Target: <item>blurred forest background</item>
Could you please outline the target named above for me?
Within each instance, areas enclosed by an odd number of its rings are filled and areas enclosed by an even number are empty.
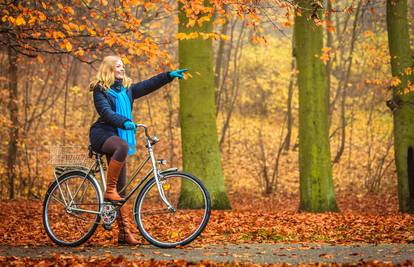
[[[5,8],[0,12],[2,21],[0,59],[0,198],[42,198],[49,183],[53,180],[52,169],[48,164],[50,146],[60,144],[87,147],[89,126],[98,118],[88,85],[104,55],[120,54],[134,83],[149,78],[160,72],[185,67],[178,64],[178,40],[188,37],[177,32],[178,19],[175,1],[122,1],[123,6],[116,1],[35,1],[31,9],[17,3],[15,8]],[[299,189],[298,122],[298,89],[296,60],[292,53],[293,33],[293,4],[289,1],[253,1],[245,5],[236,5],[222,0],[221,9],[215,9],[211,18],[213,25],[214,70],[216,90],[216,115],[218,139],[227,190],[234,204],[233,196],[240,195],[287,198],[291,196],[298,199]],[[324,45],[320,57],[326,66],[329,95],[329,134],[334,186],[337,196],[350,195],[361,199],[366,193],[396,196],[397,179],[393,147],[393,126],[392,113],[386,105],[391,96],[392,79],[388,43],[386,19],[386,1],[354,0],[326,0],[328,20],[324,24]],[[182,166],[179,112],[179,83],[175,81],[135,104],[134,109],[135,122],[151,126],[151,131],[161,139],[155,150],[158,157],[167,159],[169,166]],[[408,19],[411,30],[414,22],[414,2],[408,1]],[[10,69],[14,59],[18,83],[13,86]],[[139,151],[145,152],[143,135],[139,134]],[[186,80],[196,78],[199,74],[190,69]],[[138,160],[130,158],[127,165],[132,167]],[[18,145],[13,149],[10,143],[15,136]],[[2,6],[9,5],[11,1],[2,1]],[[410,42],[412,48],[414,40],[412,33]],[[8,44],[15,45],[13,49],[8,48]]]

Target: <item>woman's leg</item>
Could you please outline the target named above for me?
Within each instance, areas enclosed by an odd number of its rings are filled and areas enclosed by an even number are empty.
[[[128,144],[118,136],[112,136],[105,141],[101,149],[110,159],[108,163],[107,182],[107,189],[104,196],[106,200],[118,201],[125,200],[117,193],[117,188],[118,178],[122,172],[128,152]],[[126,179],[123,176],[121,179],[122,180]]]
[[[120,162],[124,162],[127,156],[128,152],[128,144],[122,139],[118,136],[110,136],[104,143],[101,148],[101,151],[105,153],[108,157],[109,154],[110,158],[110,159],[114,159]]]
[[[107,192],[105,194],[104,198],[106,199],[113,200],[115,194],[121,201],[125,195],[123,191],[120,196],[118,193],[126,184],[126,164],[125,160],[128,153],[128,146],[126,142],[117,136],[112,136],[106,140],[101,149],[106,154],[108,162]],[[117,219],[119,230],[118,243],[123,244],[135,245],[139,244],[131,232],[127,215],[126,207],[124,204],[120,210],[119,208],[119,215]]]
[[[117,220],[118,226],[119,227],[118,242],[119,244],[138,245],[139,241],[135,239],[135,238],[132,232],[130,231],[131,223],[127,215],[131,212],[129,211],[128,213],[127,207],[128,206],[124,205],[119,209],[119,216]]]

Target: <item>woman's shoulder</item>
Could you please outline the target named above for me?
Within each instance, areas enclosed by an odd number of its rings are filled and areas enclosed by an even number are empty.
[[[99,82],[97,83],[91,83],[90,86],[90,91],[95,92],[103,92],[103,94],[106,90],[104,86],[100,83]]]

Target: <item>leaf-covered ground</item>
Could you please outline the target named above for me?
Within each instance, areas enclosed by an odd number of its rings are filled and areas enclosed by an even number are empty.
[[[208,225],[202,236],[196,239],[191,245],[198,246],[215,243],[246,243],[305,242],[343,244],[359,242],[376,243],[409,243],[414,242],[414,215],[404,214],[398,212],[396,197],[392,194],[386,195],[356,195],[338,194],[338,202],[341,212],[317,214],[297,212],[298,202],[298,195],[289,195],[270,198],[239,193],[231,195],[233,210],[229,211],[213,211]],[[0,202],[0,243],[6,245],[29,245],[33,246],[44,245],[52,245],[43,228],[42,219],[42,201],[15,200]],[[112,231],[106,231],[100,226],[98,230],[86,245],[90,244],[106,246],[112,246],[116,244],[115,236],[117,232],[116,226]],[[139,236],[138,230],[132,230]]]

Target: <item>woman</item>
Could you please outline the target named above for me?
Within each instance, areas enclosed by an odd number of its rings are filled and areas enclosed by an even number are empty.
[[[94,105],[100,117],[97,120],[90,128],[90,143],[94,151],[106,155],[108,161],[108,165],[106,191],[104,195],[105,201],[124,201],[124,193],[118,193],[124,186],[126,182],[126,166],[125,162],[127,155],[133,155],[136,151],[135,131],[136,127],[132,118],[132,111],[133,101],[152,92],[170,82],[176,77],[182,80],[185,69],[162,73],[142,82],[131,84],[131,80],[125,73],[123,62],[119,56],[106,56],[100,66],[97,75],[92,81],[90,87],[93,92]],[[123,205],[119,212],[118,221],[119,231],[118,244],[138,245],[138,241],[134,238],[129,229],[126,213]]]

